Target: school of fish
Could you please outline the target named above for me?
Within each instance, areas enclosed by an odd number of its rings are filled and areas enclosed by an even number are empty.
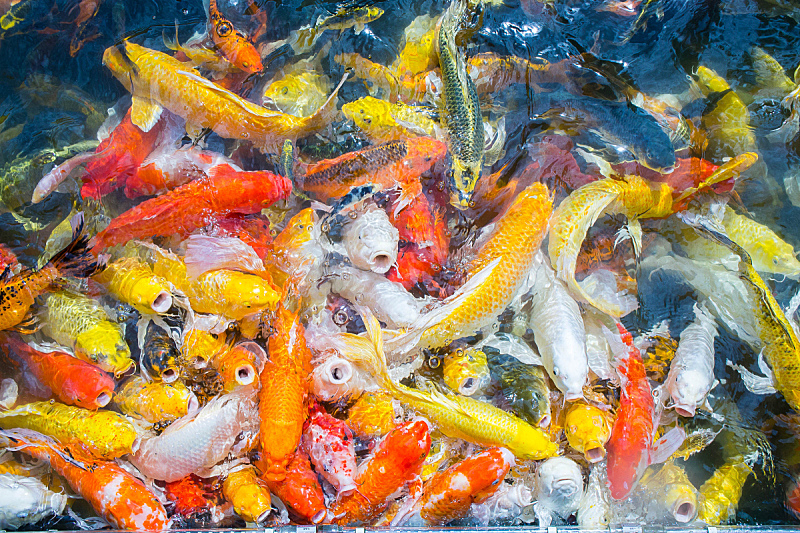
[[[0,236],[6,223],[26,237],[0,242],[0,529],[121,529],[143,531],[307,525],[434,527],[564,525],[599,530],[623,524],[666,527],[735,525],[743,494],[771,494],[787,521],[800,520],[800,266],[799,59],[767,41],[744,52],[753,78],[738,84],[718,61],[698,59],[668,94],[644,89],[605,45],[602,33],[560,55],[502,55],[483,45],[498,18],[525,22],[503,28],[521,39],[563,20],[559,0],[443,0],[409,16],[371,5],[314,6],[313,23],[288,28],[271,3],[201,0],[204,22],[170,24],[157,35],[124,28],[124,9],[107,7],[121,34],[107,37],[96,26],[106,6],[81,0],[66,49],[72,57],[110,38],[98,56],[117,102],[96,102],[82,89],[34,72],[18,89],[30,118],[50,107],[67,109],[86,123],[53,145],[0,159]],[[679,25],[682,17],[667,0],[596,1],[595,16],[632,19],[613,47],[639,46],[654,24]],[[45,35],[32,0],[0,5],[0,50],[31,27]],[[31,131],[4,102],[0,116],[0,144],[22,143]],[[383,50],[364,44],[399,19],[405,21],[388,62]],[[790,166],[781,182],[770,173],[778,150]]]

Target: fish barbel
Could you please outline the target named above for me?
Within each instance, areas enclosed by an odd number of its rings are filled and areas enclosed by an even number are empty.
[[[107,48],[102,61],[133,95],[132,122],[147,132],[156,121],[164,107],[186,120],[189,125],[198,128],[210,128],[222,137],[248,140],[265,150],[278,153],[285,139],[297,140],[327,126],[336,111],[335,107],[337,87],[324,105],[311,116],[302,118],[266,109],[243,99],[204,78],[193,68],[165,54],[125,41],[121,46]]]

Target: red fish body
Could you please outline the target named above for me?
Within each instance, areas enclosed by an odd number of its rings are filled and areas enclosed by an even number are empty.
[[[338,494],[346,495],[355,490],[356,458],[352,432],[343,421],[328,414],[317,405],[304,425],[302,447],[309,456],[320,474],[337,489]]]
[[[272,494],[276,496],[291,509],[294,513],[310,523],[319,523],[326,517],[326,511],[322,489],[316,474],[312,469],[308,456],[303,451],[298,451],[290,457],[286,470],[285,478],[281,481],[272,481],[264,475],[264,478]]]
[[[206,178],[193,181],[162,195],[145,201],[115,218],[108,227],[96,236],[94,249],[99,250],[134,239],[177,234],[184,237],[193,231],[207,225],[217,218],[234,213],[249,214],[257,213],[278,200],[288,198],[292,188],[291,183],[287,178],[266,171],[256,172],[239,172],[227,165],[220,165]]]
[[[214,221],[208,229],[209,234],[222,237],[236,237],[252,247],[258,256],[263,260],[273,251],[272,238],[269,219],[260,213],[245,215],[235,213]]]
[[[85,164],[85,173],[82,177],[83,185],[81,189],[81,197],[98,199],[125,185],[128,179],[135,174],[142,163],[153,150],[166,122],[160,119],[148,132],[144,132],[131,122],[131,113],[130,108],[122,121],[98,147],[95,152],[98,156]]]
[[[418,474],[431,446],[430,430],[427,423],[421,420],[407,422],[393,429],[376,448],[371,458],[359,468],[359,473],[356,479],[357,490],[348,496],[340,498],[330,511],[333,515],[333,522],[337,524],[351,524],[369,521],[377,516],[389,504],[388,499],[408,481]]]
[[[93,410],[103,407],[109,403],[114,392],[115,383],[111,376],[94,365],[60,351],[42,352],[33,348],[17,337],[4,332],[0,337],[0,342],[11,351],[13,356],[22,360],[30,373],[43,384],[47,386],[60,401],[68,405],[74,405]]]
[[[653,417],[654,403],[651,389],[645,371],[640,352],[633,344],[632,335],[618,322],[618,328],[623,340],[629,351],[621,360],[618,369],[622,385],[620,404],[607,447],[608,462],[607,470],[611,496],[615,499],[623,499],[630,493],[650,462],[650,452],[653,441],[654,429]]]
[[[128,198],[135,198],[139,196],[150,196],[164,193],[195,179],[207,177],[209,169],[217,165],[231,163],[229,159],[217,153],[198,149],[194,145],[186,148],[158,150],[150,155],[143,165],[135,172],[129,176],[125,183],[125,193]]]

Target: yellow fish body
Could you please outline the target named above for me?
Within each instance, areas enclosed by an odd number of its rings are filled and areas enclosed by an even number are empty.
[[[166,383],[159,381],[148,382],[138,375],[129,379],[119,387],[114,396],[114,402],[122,413],[135,418],[142,419],[152,424],[176,420],[197,409],[198,401],[193,392],[181,381]]]
[[[306,117],[311,115],[318,109],[323,106],[328,97],[330,81],[327,76],[307,71],[294,71],[273,82],[265,89],[264,97],[274,103],[278,109],[285,113],[299,117]]]
[[[180,351],[180,366],[184,367],[201,368],[208,366],[209,361],[216,355],[223,353],[226,349],[227,345],[225,333],[213,334],[207,331],[196,329],[192,329],[184,332],[183,340]]]
[[[0,427],[5,429],[16,428],[30,429],[54,438],[66,446],[76,446],[98,458],[113,459],[132,452],[135,445],[138,441],[138,434],[132,423],[122,415],[108,410],[92,411],[78,407],[65,405],[52,401],[26,404],[10,410],[0,412]]]
[[[731,240],[740,245],[750,256],[754,267],[757,271],[775,274],[782,274],[793,277],[800,275],[800,264],[791,245],[782,239],[768,227],[734,211],[726,205],[722,224]]]
[[[400,88],[399,83],[395,75],[389,67],[372,61],[363,57],[357,53],[341,53],[334,56],[334,60],[339,64],[351,71],[358,79],[368,80],[371,87],[370,94],[377,94],[379,91],[383,93],[383,97],[391,101],[395,101],[398,97]]]
[[[727,463],[720,467],[700,488],[698,519],[712,526],[718,525],[734,518],[745,482],[754,471],[744,462],[740,460]]]
[[[573,403],[569,408],[565,416],[564,428],[569,445],[577,451],[584,453],[587,460],[592,463],[600,461],[606,456],[605,445],[611,434],[611,421],[608,413],[592,405],[581,403]]]
[[[403,78],[412,77],[432,69],[438,65],[435,43],[435,34],[437,19],[428,15],[422,15],[415,18],[412,22],[404,31],[404,42],[403,47],[391,67],[397,78]]]
[[[369,339],[350,334],[339,334],[350,349],[346,355],[355,363],[365,366],[396,399],[428,418],[447,436],[463,439],[484,446],[499,446],[507,448],[516,456],[524,459],[539,460],[557,455],[558,447],[544,431],[490,404],[469,397],[454,395],[446,395],[434,390],[424,392],[394,383],[388,373],[383,345],[383,336],[377,319],[367,309],[363,318]]]
[[[280,298],[280,293],[269,281],[257,275],[224,269],[208,271],[195,278],[191,278],[187,275],[185,263],[176,255],[163,251],[158,251],[153,269],[155,274],[164,277],[188,297],[194,310],[198,312],[220,315],[236,320],[240,320],[247,316],[268,309],[275,309]]]
[[[129,371],[135,364],[130,355],[130,350],[125,340],[119,324],[111,321],[103,308],[93,300],[82,295],[61,291],[50,295],[47,301],[45,332],[57,342],[74,350],[77,357],[98,366],[102,369],[119,377]]]
[[[188,124],[195,128],[209,128],[222,137],[247,140],[265,150],[277,153],[285,139],[293,140],[310,134],[327,126],[336,112],[335,99],[336,90],[322,107],[309,117],[302,118],[266,109],[243,99],[229,91],[200,76],[194,68],[168,55],[126,41],[119,47],[110,47],[104,53],[103,62],[117,78],[133,95],[131,118],[133,123],[144,131],[149,131],[161,115],[161,109],[165,108],[185,119]]]
[[[248,466],[243,469],[232,472],[225,478],[222,487],[223,496],[233,505],[234,511],[247,522],[260,523],[264,521],[270,512],[271,508],[271,496],[266,484],[256,475],[254,467]]]
[[[497,222],[491,236],[480,249],[477,256],[468,267],[469,277],[467,283],[441,307],[423,316],[423,326],[414,327],[406,334],[396,337],[387,343],[387,352],[408,353],[410,344],[420,348],[435,348],[445,346],[456,339],[471,334],[494,321],[496,317],[509,303],[527,276],[542,240],[547,232],[552,206],[552,199],[545,185],[536,183],[524,190]]]
[[[700,88],[704,95],[708,95],[712,93],[725,93],[717,102],[712,110],[704,114],[701,120],[701,130],[705,131],[709,139],[708,150],[718,157],[726,156],[731,157],[746,152],[753,152],[758,150],[754,132],[749,122],[750,114],[745,104],[724,79],[711,69],[700,65],[696,72]]]
[[[365,133],[373,143],[377,144],[394,140],[401,140],[411,137],[436,135],[437,125],[433,120],[418,112],[412,107],[399,102],[394,104],[370,96],[366,96],[356,101],[347,103],[342,106],[342,111],[344,115],[355,123],[357,127]]]
[[[382,391],[364,392],[348,411],[347,425],[359,436],[366,439],[370,439],[384,436],[397,425],[397,415],[391,394]]]
[[[172,305],[171,284],[161,276],[154,275],[150,267],[134,258],[121,258],[111,263],[99,274],[94,277],[95,280],[106,286],[107,290],[118,299],[135,307],[145,312],[166,313]]]

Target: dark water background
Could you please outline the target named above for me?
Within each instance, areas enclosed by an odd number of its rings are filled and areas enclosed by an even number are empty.
[[[546,8],[532,0],[507,0],[504,5],[487,7],[483,28],[473,38],[468,53],[491,52],[553,62],[588,50],[603,59],[619,63],[628,77],[646,94],[679,93],[688,89],[688,77],[701,64],[711,68],[727,79],[735,91],[748,94],[755,82],[748,52],[754,46],[762,47],[783,65],[790,77],[800,58],[800,4],[786,0],[654,0],[664,12],[663,18],[651,17],[646,27],[623,44],[620,38],[636,19],[598,10],[602,1],[557,0]],[[43,148],[58,147],[96,137],[84,114],[68,107],[34,102],[20,90],[33,73],[50,76],[56,85],[75,87],[101,114],[127,93],[100,62],[105,49],[125,38],[163,51],[162,31],[172,38],[176,22],[180,27],[181,43],[205,27],[205,17],[200,0],[131,1],[105,0],[78,36],[72,22],[80,6],[73,0],[22,0],[30,5],[24,18],[0,37],[0,116],[4,117],[3,132],[23,124],[22,133],[0,145],[0,165]],[[761,397],[748,393],[724,363],[733,353],[754,365],[755,355],[742,343],[721,328],[716,342],[718,379],[727,380],[721,387],[737,404],[747,426],[768,430],[776,461],[776,479],[774,483],[761,474],[748,480],[737,514],[739,524],[769,524],[798,523],[783,507],[785,489],[798,467],[782,459],[798,446],[784,427],[771,421],[774,413],[787,412],[789,407],[776,397]],[[775,180],[780,187],[783,175],[798,165],[797,145],[767,144],[759,133],[759,150],[764,162],[763,173],[741,187],[742,199],[758,221],[769,225],[796,248],[800,248],[800,210],[790,204],[784,194],[768,194],[758,179]],[[404,28],[419,14],[439,15],[447,2],[399,0],[376,2],[386,13],[359,35],[347,30],[335,40],[329,58],[342,51],[355,51],[377,62],[390,64],[398,52]],[[692,319],[691,289],[674,277],[658,275],[640,282],[641,310],[627,319],[626,323],[640,331],[667,317],[677,332]],[[285,39],[290,31],[338,9],[334,2],[257,2],[269,14],[269,40]],[[29,231],[9,212],[0,213],[0,239],[19,253],[23,262],[33,263],[40,253],[50,230]],[[71,210],[67,195],[56,194],[38,207],[24,206],[17,210],[51,228]],[[690,460],[687,469],[697,487],[720,465],[720,447],[713,445]],[[220,8],[233,22],[246,26],[255,22],[244,12],[249,3],[220,1]],[[271,78],[292,56],[280,50],[264,60],[265,78]],[[538,109],[540,97],[522,87],[516,101],[523,106],[522,117]],[[772,280],[779,301],[784,305],[797,289],[791,280]],[[354,100],[365,93],[358,83],[347,83],[339,102]],[[343,75],[342,68],[327,58],[323,63],[334,81]],[[498,166],[511,159],[519,148],[512,131],[505,158]],[[87,39],[74,57],[70,55],[70,42]]]

